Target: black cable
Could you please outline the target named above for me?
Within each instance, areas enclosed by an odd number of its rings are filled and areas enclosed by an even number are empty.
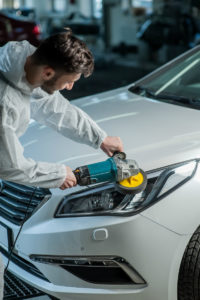
[[[14,242],[11,248],[8,256],[8,260],[6,268],[4,270],[4,277],[6,273],[9,265],[12,254],[16,243],[20,233],[21,233],[21,231],[26,220],[27,220],[28,210],[30,206],[34,195],[36,191],[37,187],[35,187],[30,197],[30,200],[29,200],[25,214],[24,221],[23,219],[21,226],[20,224],[20,228]]]

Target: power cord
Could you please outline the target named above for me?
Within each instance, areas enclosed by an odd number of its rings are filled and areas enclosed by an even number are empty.
[[[35,187],[30,197],[30,200],[29,200],[25,214],[24,220],[23,220],[17,235],[13,244],[11,248],[8,256],[8,260],[6,268],[4,270],[4,277],[6,273],[7,272],[11,257],[13,253],[13,251],[17,241],[22,229],[24,224],[27,219],[28,211],[32,201],[34,195],[36,191],[37,187]]]

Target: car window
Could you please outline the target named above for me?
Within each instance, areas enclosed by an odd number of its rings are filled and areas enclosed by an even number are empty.
[[[142,87],[152,91],[153,94],[159,98],[159,95],[164,94],[168,94],[178,96],[187,97],[200,100],[200,49],[198,51],[192,54],[188,57],[181,61],[176,64],[173,64],[169,69],[162,72],[158,72],[157,76],[148,77],[147,80],[142,83]]]

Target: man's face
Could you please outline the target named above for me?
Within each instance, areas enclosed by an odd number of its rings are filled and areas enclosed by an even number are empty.
[[[80,73],[62,73],[56,72],[52,79],[46,80],[45,80],[41,86],[42,89],[48,93],[51,94],[58,90],[62,90],[64,89],[71,90],[75,82],[80,79],[81,75]]]

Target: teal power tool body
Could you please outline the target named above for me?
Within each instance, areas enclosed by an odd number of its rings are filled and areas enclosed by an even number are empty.
[[[140,192],[145,189],[147,182],[147,178],[145,173],[143,170],[139,169],[138,165],[135,160],[126,159],[126,154],[123,152],[115,152],[113,156],[105,161],[83,166],[77,168],[74,172],[78,184],[82,186],[106,182],[114,182],[117,190],[122,193],[131,193],[135,194]]]

